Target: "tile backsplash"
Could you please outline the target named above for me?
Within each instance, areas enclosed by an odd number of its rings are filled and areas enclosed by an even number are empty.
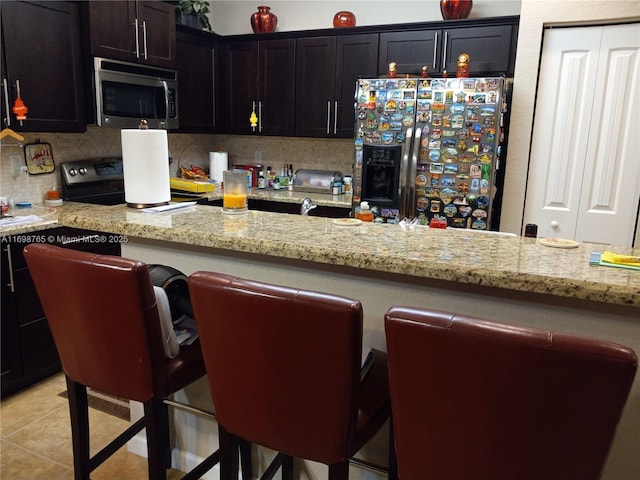
[[[188,134],[168,133],[169,156],[173,159],[171,174],[175,174],[179,165],[195,164],[207,168],[209,164],[209,152],[218,149],[229,153],[229,164],[252,164],[257,156],[262,158],[262,165],[279,168],[282,163],[293,164],[294,170],[300,168],[338,170],[344,173],[350,172],[353,158],[353,141],[349,139],[317,139],[313,138],[198,134]],[[29,175],[25,172],[14,173],[14,161],[24,165],[24,144],[40,141],[51,144],[55,164],[95,157],[121,156],[120,129],[89,126],[86,133],[26,133],[24,142],[19,144],[8,136],[0,142],[0,195],[18,201],[42,202],[43,191],[53,186],[60,186],[59,169],[47,174]]]

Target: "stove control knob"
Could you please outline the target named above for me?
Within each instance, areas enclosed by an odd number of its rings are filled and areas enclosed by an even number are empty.
[[[79,169],[79,173],[82,175],[86,175],[87,173],[87,169],[84,167],[80,167]]]
[[[77,175],[78,173],[78,172],[75,168],[71,168],[69,171],[69,175],[71,175],[73,177]]]

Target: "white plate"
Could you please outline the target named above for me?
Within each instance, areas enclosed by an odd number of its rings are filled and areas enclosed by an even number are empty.
[[[569,239],[555,238],[549,237],[551,238],[540,238],[539,243],[546,246],[556,248],[566,248],[564,249],[572,248],[576,248],[579,246],[579,242]]]
[[[341,226],[356,226],[361,224],[363,220],[352,218],[338,218],[333,220],[333,224]]]

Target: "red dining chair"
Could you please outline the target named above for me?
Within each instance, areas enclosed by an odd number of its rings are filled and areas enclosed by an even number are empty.
[[[400,480],[447,479],[464,480],[596,480],[600,477],[613,437],[637,369],[637,357],[631,349],[609,342],[562,333],[501,323],[442,311],[395,306],[385,314],[385,321],[398,474]]]
[[[221,479],[228,480],[237,478],[237,440],[241,439],[279,452],[274,461],[266,470],[263,479],[272,477],[282,464],[282,480],[293,479],[293,456],[329,465],[329,480],[348,480],[349,459],[374,436],[390,416],[386,354],[374,350],[374,363],[361,381],[361,358],[363,323],[361,302],[340,296],[268,284],[210,272],[196,272],[189,277],[189,287],[219,427],[221,455]],[[224,364],[228,368],[214,368]]]
[[[88,480],[93,471],[142,429],[146,429],[149,480],[164,480],[171,461],[167,397],[205,375],[205,368],[199,343],[181,347],[175,358],[167,358],[164,351],[156,299],[147,266],[142,262],[114,256],[107,256],[67,249],[45,244],[31,244],[24,248],[24,254],[52,333],[66,378],[71,422],[75,480]],[[142,402],[145,415],[96,454],[90,455],[90,430],[88,410],[87,387],[121,398]],[[197,479],[219,461],[218,450],[182,478]]]

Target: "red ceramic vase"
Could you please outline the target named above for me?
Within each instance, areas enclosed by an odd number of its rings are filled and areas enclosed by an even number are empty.
[[[440,0],[440,9],[444,20],[455,19],[463,19],[468,18],[471,12],[473,4],[473,0]]]
[[[335,14],[333,20],[333,24],[334,28],[342,28],[355,27],[356,21],[355,15],[351,12],[347,11],[340,11]]]
[[[250,22],[254,33],[270,33],[275,31],[277,23],[277,16],[270,12],[270,6],[258,6],[258,12],[256,12],[251,15]]]

